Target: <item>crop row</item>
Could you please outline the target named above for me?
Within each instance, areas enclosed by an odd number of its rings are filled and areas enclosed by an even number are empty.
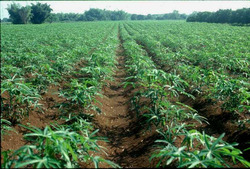
[[[83,36],[76,34],[74,35],[73,29],[68,28],[72,31],[68,32],[67,25],[63,30],[69,33],[65,35],[63,41],[71,40],[75,38],[73,43],[67,43],[73,46],[65,48],[61,46],[67,44],[63,42],[54,43],[52,47],[44,47],[45,52],[37,51],[38,55],[32,52],[37,58],[41,57],[42,63],[46,63],[50,68],[41,74],[46,78],[51,75],[50,69],[61,71],[58,75],[60,75],[59,79],[52,79],[59,85],[63,85],[57,94],[67,100],[60,105],[61,116],[65,121],[61,124],[55,123],[42,129],[32,126],[19,125],[30,131],[24,135],[24,138],[29,141],[29,145],[25,145],[16,150],[2,151],[3,159],[2,167],[6,168],[13,167],[27,167],[27,166],[39,168],[72,168],[87,165],[92,162],[96,168],[100,162],[104,162],[114,167],[120,167],[110,161],[104,159],[96,154],[99,151],[103,151],[102,147],[98,146],[97,141],[100,140],[106,141],[105,138],[96,137],[97,130],[93,131],[93,129],[90,116],[85,113],[90,108],[97,108],[92,105],[95,101],[94,99],[104,83],[104,80],[112,77],[112,70],[115,66],[115,50],[117,46],[117,24],[98,25],[99,29],[93,29],[94,24],[84,24],[79,26],[74,30],[78,32],[86,26],[86,30],[82,30]],[[15,100],[17,102],[2,102],[10,106],[30,107],[33,105],[25,105],[25,98],[33,98],[35,94],[27,91],[36,91],[38,84],[26,81],[30,78],[25,78],[26,71],[22,74],[15,74],[13,79],[4,79],[2,87],[2,94],[6,96],[11,96],[10,91],[14,92],[11,101]],[[56,55],[45,53],[50,51],[53,47],[56,51],[59,47],[67,51],[65,51]],[[32,66],[37,67],[32,73],[42,73],[38,63],[26,62]],[[15,117],[20,114],[13,114],[16,109],[9,111],[12,115],[10,117]],[[3,65],[6,65],[6,58],[11,54],[6,51],[6,56]],[[3,114],[6,118],[8,113],[4,108]],[[40,80],[37,76],[29,79]],[[61,55],[64,56],[63,61],[59,61]],[[76,65],[81,59],[83,64]],[[96,36],[97,30],[105,33],[98,32],[99,37]],[[18,64],[13,64],[12,67],[18,67]],[[44,55],[48,54],[48,58],[40,56]],[[58,66],[59,62],[65,69]],[[25,65],[25,59],[20,55]],[[5,83],[13,85],[12,86],[4,85]],[[67,79],[67,76],[71,76],[70,80]],[[53,84],[50,81],[47,86]],[[31,46],[27,45],[25,50]],[[38,98],[41,97],[37,91]],[[27,115],[29,110],[25,109]],[[26,86],[30,83],[33,86]],[[56,31],[51,34],[56,35]],[[6,119],[1,119],[3,123]],[[19,68],[23,70],[24,66]],[[89,35],[85,32],[89,31]],[[77,112],[73,111],[77,108]],[[83,75],[81,78],[79,75]]]
[[[137,112],[137,117],[146,117],[146,121],[149,126],[153,124],[157,127],[157,131],[162,135],[162,139],[156,141],[160,147],[150,158],[158,158],[159,162],[157,166],[165,166],[173,163],[179,167],[229,167],[228,158],[232,158],[235,163],[236,159],[248,167],[249,163],[240,155],[241,151],[235,148],[236,144],[230,144],[224,141],[223,140],[224,134],[217,138],[206,134],[195,129],[199,123],[206,123],[206,119],[196,113],[198,112],[187,105],[178,102],[178,97],[180,94],[185,95],[188,97],[194,97],[185,91],[189,84],[178,75],[174,73],[168,72],[158,69],[148,54],[137,41],[137,36],[133,34],[131,29],[125,24],[120,26],[123,45],[127,58],[126,62],[128,78],[125,85],[131,85],[135,88],[139,89],[131,100],[133,110]]]
[[[214,69],[221,73],[228,73],[238,75],[238,76],[249,77],[249,47],[248,43],[249,39],[249,28],[239,27],[234,27],[226,25],[210,24],[189,24],[181,22],[172,22],[164,23],[166,22],[151,23],[150,22],[146,23],[130,24],[129,25],[138,31],[145,36],[149,35],[161,43],[161,45],[166,47],[167,57],[168,55],[172,56],[170,65],[172,63],[174,64],[179,62],[183,62],[187,64],[195,65],[205,69]]]
[[[19,121],[22,117],[27,115],[31,107],[35,108],[41,106],[39,103],[42,94],[46,93],[49,85],[60,85],[61,81],[65,80],[65,76],[70,75],[73,71],[77,62],[82,58],[87,59],[89,53],[96,45],[101,43],[105,37],[111,30],[109,24],[105,25],[94,24],[63,25],[63,29],[58,25],[44,25],[38,29],[36,25],[27,27],[23,26],[17,27],[10,25],[14,29],[11,29],[7,26],[3,27],[1,67],[1,73],[2,84],[1,82],[2,107],[3,117],[13,122]],[[98,27],[98,29],[91,29],[94,27]],[[7,29],[10,29],[11,30],[7,33]],[[104,32],[101,35],[100,31]]]
[[[171,27],[171,30],[154,33],[147,30],[151,30],[152,26],[147,29],[140,31],[139,27],[135,26],[127,25],[126,28],[133,36],[135,40],[146,48],[156,63],[160,65],[164,70],[170,73],[176,72],[184,80],[189,84],[189,93],[198,96],[205,96],[206,98],[222,104],[222,108],[233,113],[236,117],[241,115],[242,113],[246,113],[249,108],[249,79],[248,81],[249,73],[247,57],[243,57],[247,50],[247,46],[243,44],[242,51],[239,55],[238,59],[242,60],[242,67],[236,67],[235,69],[244,71],[236,76],[226,73],[227,69],[223,65],[231,65],[232,60],[228,59],[231,55],[227,54],[223,55],[219,51],[220,47],[207,40],[211,45],[209,46],[217,46],[219,49],[211,52],[209,47],[201,50],[192,48],[191,50],[187,47],[183,46],[181,48],[177,46],[174,52],[169,51],[167,46],[162,45],[168,41],[159,38],[160,33],[163,37],[166,34],[172,36],[175,27]],[[213,57],[206,56],[210,54],[220,58],[227,57],[222,61],[215,61],[219,64],[217,67],[213,65]],[[187,42],[184,43],[189,43],[185,35],[178,36]],[[193,46],[197,46],[198,43],[193,40]],[[191,59],[184,58],[188,55]],[[230,57],[233,59],[238,58],[236,57]],[[205,41],[207,36],[204,37]],[[237,54],[236,50],[235,54]]]

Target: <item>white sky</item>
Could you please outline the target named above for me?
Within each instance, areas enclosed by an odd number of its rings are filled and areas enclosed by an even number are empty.
[[[216,11],[220,9],[231,9],[233,10],[243,8],[250,8],[250,1],[243,1],[39,1],[37,2],[45,3],[49,4],[52,9],[53,9],[53,13],[61,13],[59,12],[68,13],[83,13],[91,8],[95,8],[111,10],[123,10],[129,13],[138,14],[158,14],[169,13],[173,11],[173,10],[177,10],[181,13],[190,14],[194,11]],[[10,17],[6,9],[8,5],[16,1],[9,2],[11,1],[1,1],[1,18]],[[32,3],[37,3],[34,1],[17,1],[15,2],[23,6],[28,5]]]

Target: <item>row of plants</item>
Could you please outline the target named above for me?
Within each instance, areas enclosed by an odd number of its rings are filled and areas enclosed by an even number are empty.
[[[103,85],[107,85],[105,80],[112,80],[113,70],[116,66],[115,67],[116,61],[115,57],[116,55],[115,50],[117,47],[118,42],[117,35],[117,26],[113,27],[107,38],[106,37],[105,42],[99,44],[91,54],[89,57],[84,57],[85,66],[71,72],[70,75],[72,77],[78,77],[76,78],[72,78],[68,83],[64,84],[64,88],[60,89],[59,95],[67,99],[67,101],[60,107],[64,112],[66,109],[71,107],[72,103],[80,108],[93,109],[100,112],[100,109],[93,103],[96,103],[95,96],[98,95],[102,97],[103,96],[99,93],[103,86]]]
[[[91,23],[80,23],[78,24],[61,24],[29,25],[24,25],[20,26],[8,25],[3,26],[1,59],[1,77],[2,81],[1,86],[1,109],[3,118],[13,123],[19,122],[23,117],[27,116],[31,110],[38,108],[42,106],[39,102],[41,99],[43,94],[47,92],[48,86],[53,85],[60,85],[60,81],[65,81],[65,77],[70,76],[72,71],[74,71],[77,62],[83,58],[88,58],[89,52],[104,40],[105,36],[111,31],[112,23],[103,24]]]
[[[199,123],[207,123],[206,119],[198,114],[197,111],[186,105],[177,101],[180,94],[193,98],[194,97],[185,90],[189,87],[189,84],[178,75],[174,73],[169,73],[157,68],[152,59],[148,56],[146,51],[136,42],[135,38],[128,33],[126,24],[120,24],[120,33],[126,57],[127,76],[128,76],[124,85],[131,85],[138,90],[131,99],[132,109],[137,112],[137,116],[146,118],[146,122],[148,126],[155,125],[160,135],[162,135],[162,139],[156,141],[159,148],[151,157],[150,160],[156,157],[159,161],[156,167],[165,166],[172,164],[178,167],[230,167],[229,161],[235,162],[239,161],[247,167],[249,167],[250,163],[241,156],[242,152],[236,148],[235,149],[236,143],[230,143],[223,141],[224,134],[217,138],[206,134],[195,129]]]
[[[109,141],[105,138],[95,136],[98,130],[94,130],[93,126],[91,122],[92,116],[86,113],[89,108],[93,108],[98,109],[98,107],[94,106],[95,98],[99,91],[105,83],[104,80],[112,78],[112,70],[115,66],[115,50],[117,46],[117,28],[116,30],[114,25],[106,31],[105,34],[98,37],[99,41],[87,41],[91,44],[85,48],[89,50],[80,51],[80,48],[78,47],[79,52],[84,52],[74,57],[67,65],[72,67],[66,73],[65,71],[60,74],[61,81],[66,81],[64,76],[66,75],[71,77],[70,81],[64,83],[64,87],[58,92],[59,96],[66,98],[67,102],[62,103],[60,107],[61,116],[65,121],[64,123],[60,124],[55,123],[42,129],[32,126],[19,125],[30,132],[24,134],[24,138],[30,143],[21,147],[17,150],[10,150],[2,152],[3,159],[2,168],[21,168],[25,167],[40,168],[63,168],[92,167],[98,168],[100,163],[106,163],[111,166],[116,168],[120,167],[116,164],[99,156],[100,151],[105,153],[104,148],[98,145],[96,141]],[[22,88],[16,87],[13,94],[14,99],[19,98],[19,94],[23,92]],[[73,66],[81,60],[85,62],[84,66],[80,65],[77,69]],[[1,123],[6,124],[5,128],[9,130],[8,126],[12,124],[1,118]],[[28,109],[29,105],[20,104],[23,100],[22,97],[16,105],[24,106]],[[18,78],[17,78],[12,78],[19,84],[23,80]],[[33,93],[25,93],[29,97]],[[73,51],[66,51],[69,52],[75,52],[75,49],[70,49]],[[4,132],[3,127],[0,132]],[[9,82],[7,79],[5,83]],[[5,90],[8,91],[7,86]],[[75,107],[79,107],[78,108],[74,110]],[[110,26],[112,24],[106,24]],[[16,90],[22,90],[19,92]],[[1,94],[5,94],[3,91]],[[66,67],[67,62],[65,62]],[[31,91],[31,89],[26,89]]]
[[[3,168],[24,168],[28,167],[37,168],[78,168],[80,163],[84,163],[86,167],[87,165],[97,168],[101,162],[106,163],[113,167],[119,167],[118,165],[108,160],[103,159],[102,157],[98,156],[98,152],[104,151],[102,147],[97,144],[97,141],[107,141],[106,138],[97,137],[96,134],[98,130],[93,131],[92,123],[86,120],[85,117],[75,116],[74,119],[69,119],[66,124],[51,124],[51,126],[47,126],[43,129],[38,128],[33,126],[29,126],[19,125],[31,132],[26,134],[25,133],[24,137],[29,143],[12,152],[11,150],[1,152],[3,159],[1,166]]]
[[[198,66],[205,69],[216,69],[218,72],[226,74],[230,73],[240,77],[249,77],[249,47],[248,43],[249,39],[249,29],[245,27],[237,27],[226,25],[215,24],[197,23],[191,24],[179,21],[180,22],[176,22],[172,22],[140,23],[133,24],[129,23],[129,25],[146,36],[149,35],[161,43],[164,47],[165,45],[167,54],[172,56],[171,63],[183,62],[186,64],[190,64]]]
[[[136,26],[132,27],[127,25],[126,28],[131,34],[136,41],[144,46],[149,52],[152,58],[164,70],[169,73],[175,73],[179,75],[184,80],[189,84],[189,93],[198,96],[203,96],[204,98],[213,100],[215,102],[222,102],[222,109],[232,112],[236,119],[243,114],[247,113],[249,108],[249,82],[246,77],[240,77],[236,78],[227,74],[223,73],[223,71],[218,70],[214,67],[210,67],[206,68],[199,65],[190,64],[186,59],[182,57],[181,53],[182,49],[179,49],[174,52],[169,52],[159,39],[152,37],[153,33],[149,33],[144,30],[140,31]],[[193,54],[192,51],[184,50],[188,55]],[[247,78],[248,76],[247,72],[246,74]],[[197,52],[200,50],[196,50]]]
[[[3,53],[2,62],[3,68],[3,73],[2,75],[3,79],[12,77],[15,73],[21,76],[36,72],[39,73],[54,73],[53,78],[58,73],[68,74],[72,69],[72,65],[78,60],[88,54],[89,51],[102,41],[104,37],[110,30],[112,23],[103,24],[93,23],[79,23],[75,24],[71,23],[72,24],[61,24],[29,25],[21,25],[17,27],[13,25],[4,25],[2,29],[2,55]],[[55,71],[49,72],[43,72],[51,69]],[[94,27],[99,29],[93,29]]]

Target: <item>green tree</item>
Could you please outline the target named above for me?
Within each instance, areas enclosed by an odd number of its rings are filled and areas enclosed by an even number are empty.
[[[171,13],[169,13],[168,18],[169,19],[174,19],[172,20],[180,19],[180,15],[178,11],[176,10],[175,10]]]
[[[32,15],[31,22],[35,24],[40,24],[42,23],[49,17],[52,10],[48,4],[47,3],[43,4],[38,2],[39,3],[33,4],[32,2],[31,10],[32,8],[31,12],[33,16]]]
[[[149,13],[146,17],[146,20],[150,20],[154,19],[152,15],[150,14]]]
[[[242,8],[244,9],[239,9],[235,11],[230,10],[232,9],[221,10],[221,9],[215,12],[200,12],[189,15],[186,21],[189,22],[200,22],[219,23],[233,23],[246,24],[250,23],[250,8]]]
[[[215,12],[214,15],[215,15],[214,20],[215,23],[229,23],[230,21],[231,16],[232,12],[231,10],[219,10]]]
[[[145,15],[137,15],[137,20],[145,20]]]
[[[233,11],[231,20],[229,21],[232,23],[241,23],[246,24],[250,23],[250,8],[242,8],[244,9],[239,9],[235,11]]]
[[[13,3],[12,5],[11,3],[11,5],[7,7],[7,10],[10,16],[10,20],[11,19],[13,24],[27,24],[30,19],[32,15],[31,14],[31,10],[30,6],[21,7],[20,4]]]
[[[112,20],[126,20],[128,18],[128,14],[125,12],[120,10],[118,11],[111,11],[110,18]]]
[[[80,16],[77,21],[86,21],[86,16],[84,14],[80,14]]]
[[[103,20],[104,18],[103,11],[101,9],[97,9],[91,8],[90,10],[85,12],[84,14],[85,14],[87,20],[90,21]]]
[[[131,16],[131,20],[137,20],[137,15],[136,14],[132,14]]]
[[[50,23],[54,22],[58,22],[59,20],[58,14],[50,14],[50,16],[45,20]]]

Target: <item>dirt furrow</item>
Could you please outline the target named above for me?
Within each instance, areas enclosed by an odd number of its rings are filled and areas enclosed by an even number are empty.
[[[95,98],[102,104],[98,106],[101,110],[101,114],[95,116],[94,121],[95,127],[99,129],[99,135],[108,138],[109,142],[99,143],[106,148],[106,154],[103,153],[101,156],[118,164],[122,167],[128,168],[137,167],[153,167],[153,164],[150,164],[149,159],[151,155],[152,151],[152,146],[157,137],[155,130],[149,131],[145,131],[139,120],[136,116],[135,112],[132,112],[131,109],[130,100],[133,95],[133,90],[131,86],[123,87],[123,82],[125,82],[126,74],[125,66],[126,56],[123,55],[123,50],[122,43],[118,32],[118,38],[120,39],[120,43],[116,51],[117,59],[118,64],[116,65],[116,69],[114,70],[113,81],[108,81],[107,85],[103,88],[102,92],[103,98],[99,97]],[[110,167],[105,164],[101,164],[100,167]]]
[[[58,104],[59,105],[64,102],[66,102],[66,99],[58,96],[59,91],[62,89],[67,82],[74,78],[74,79],[79,78],[84,75],[75,74],[73,75],[65,75],[63,76],[64,80],[60,81],[58,86],[57,84],[57,86],[53,84],[49,85],[47,89],[48,89],[46,93],[45,92],[41,94],[41,99],[38,103],[42,105],[41,109],[44,111],[42,113],[41,111],[36,109],[29,112],[29,116],[26,118],[22,119],[20,123],[26,126],[28,122],[31,125],[39,128],[43,128],[51,123],[55,122],[55,121],[61,125],[64,121],[58,118],[60,117],[58,116],[62,115],[61,110],[60,112]],[[12,150],[16,150],[25,145],[28,144],[28,140],[27,142],[23,137],[23,135],[27,133],[27,129],[17,125],[14,123],[13,129],[16,131],[7,131],[7,135],[6,133],[3,137],[2,135],[1,147],[1,151]],[[74,70],[78,70],[83,67],[84,67],[86,63],[83,58],[79,62],[75,63],[74,68]],[[115,24],[105,36],[100,43],[96,45],[97,46],[105,42],[108,37],[112,31],[114,28],[115,30]],[[79,112],[84,111],[80,108],[76,108],[74,107],[72,111],[73,112]],[[89,51],[88,55],[91,55],[97,48],[98,47],[94,47]],[[27,78],[33,78],[35,77],[31,77],[27,76]]]

